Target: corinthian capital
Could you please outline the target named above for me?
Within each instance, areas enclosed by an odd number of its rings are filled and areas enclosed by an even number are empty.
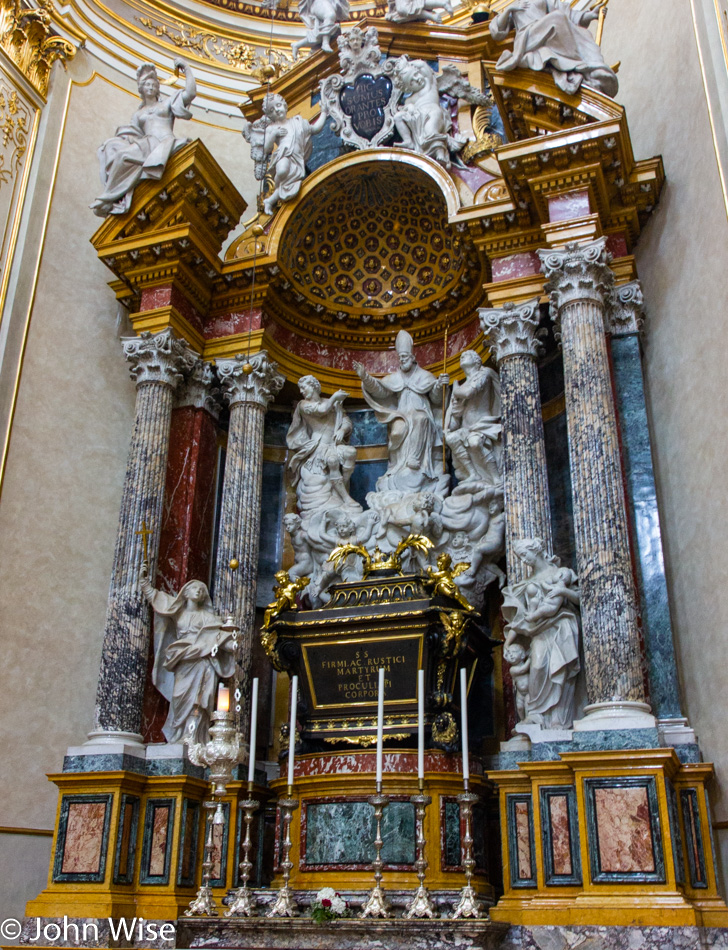
[[[640,281],[632,281],[615,289],[611,307],[608,316],[609,333],[613,336],[622,336],[640,333],[643,327],[645,317],[643,296]]]
[[[581,300],[594,301],[603,308],[610,301],[614,282],[614,276],[608,264],[612,257],[606,249],[606,243],[604,237],[586,244],[570,242],[563,248],[538,251],[541,262],[541,268],[548,279],[545,289],[550,293],[552,305],[556,312],[551,316],[555,321],[562,306]]]
[[[221,393],[214,370],[211,364],[201,359],[197,359],[188,377],[178,391],[176,402],[178,408],[184,407],[205,408],[215,419],[219,415]]]
[[[519,306],[509,302],[499,309],[479,309],[479,317],[485,340],[493,350],[498,364],[509,357],[524,355],[536,359],[543,349],[538,334],[539,316],[539,300],[537,297]]]
[[[253,403],[266,408],[271,400],[281,389],[285,381],[283,376],[278,371],[278,364],[270,360],[266,351],[262,350],[248,358],[239,354],[232,359],[222,359],[217,361],[217,368],[225,399],[231,408],[238,403]]]
[[[125,357],[130,363],[130,374],[138,386],[144,383],[155,382],[166,384],[176,389],[183,376],[191,370],[198,358],[185,341],[177,338],[171,329],[168,327],[155,334],[144,330],[138,337],[122,338],[122,344]]]

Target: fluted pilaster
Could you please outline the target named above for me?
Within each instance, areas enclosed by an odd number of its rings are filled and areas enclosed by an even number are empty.
[[[538,338],[539,300],[535,298],[520,306],[506,304],[502,309],[483,309],[478,312],[485,339],[494,352],[500,376],[501,408],[503,431],[504,500],[506,519],[506,545],[508,582],[512,585],[524,579],[527,574],[526,564],[514,554],[514,543],[520,539],[539,537],[544,540],[547,552],[552,550],[552,537],[543,425],[536,359],[542,347]]]
[[[241,356],[216,362],[224,396],[230,407],[230,418],[215,571],[215,604],[221,615],[233,615],[241,631],[240,681],[241,685],[241,724],[244,729],[248,714],[248,698],[255,612],[261,510],[264,417],[267,406],[283,386],[284,378],[264,350],[246,359]],[[240,563],[236,571],[230,570],[230,562],[234,559]]]
[[[125,476],[107,610],[96,706],[95,729],[91,735],[125,733],[138,736],[140,732],[145,675],[149,645],[149,610],[139,590],[139,574],[143,558],[143,538],[138,534],[144,522],[148,528],[150,577],[154,577],[156,565],[165,481],[171,414],[175,389],[196,360],[195,354],[169,328],[157,334],[144,333],[139,337],[123,339],[124,355],[131,364],[130,373],[137,385],[135,420]]]
[[[586,245],[567,244],[565,249],[539,251],[551,298],[552,313],[563,348],[567,418],[575,532],[580,583],[586,682],[589,704],[645,703],[642,662],[637,620],[637,602],[631,563],[618,434],[605,333],[608,309],[612,304],[614,282],[603,238]]]

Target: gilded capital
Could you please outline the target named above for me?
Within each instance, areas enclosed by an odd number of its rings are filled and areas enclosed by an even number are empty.
[[[641,333],[645,320],[644,301],[641,286],[638,280],[616,287],[608,315],[608,326],[611,336],[622,336]]]
[[[208,362],[198,358],[194,364],[184,383],[178,390],[176,401],[177,408],[188,407],[203,408],[216,418],[219,414],[221,403],[221,392],[213,366]]]
[[[541,269],[548,279],[545,289],[549,292],[553,310],[552,319],[557,320],[560,311],[565,305],[579,301],[591,301],[603,308],[610,303],[614,282],[614,276],[609,266],[611,256],[606,249],[606,242],[603,237],[588,243],[569,242],[562,248],[537,251],[541,260]]]
[[[172,330],[168,327],[157,333],[145,331],[137,337],[123,338],[122,343],[125,357],[130,363],[130,374],[138,386],[145,383],[154,382],[166,384],[175,389],[186,374],[191,371],[198,357],[185,341],[177,338]]]
[[[478,311],[481,325],[486,343],[492,348],[498,364],[509,357],[526,356],[536,359],[543,350],[538,331],[539,321],[539,299],[536,297],[521,305],[507,303],[500,309],[482,309]]]
[[[266,408],[272,399],[282,388],[285,380],[283,375],[278,372],[278,364],[270,359],[266,351],[262,350],[248,357],[239,354],[231,359],[218,360],[216,364],[225,399],[231,408],[240,403],[252,403]]]

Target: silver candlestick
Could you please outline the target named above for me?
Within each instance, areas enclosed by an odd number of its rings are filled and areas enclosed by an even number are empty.
[[[383,810],[389,803],[389,797],[381,793],[381,783],[378,783],[376,794],[368,797],[367,801],[374,807],[376,824],[375,851],[375,859],[372,864],[376,883],[369,896],[360,914],[360,918],[375,917],[386,918],[392,915],[381,886],[383,863],[381,859],[381,853],[383,842],[381,830]]]
[[[282,799],[278,802],[282,815],[281,819],[282,825],[284,860],[280,863],[283,870],[283,885],[280,889],[274,905],[266,916],[271,917],[294,917],[298,915],[298,908],[289,885],[290,875],[293,865],[289,857],[292,844],[290,833],[290,828],[293,812],[298,806],[298,800],[293,797],[293,788],[290,784],[287,789],[287,798]]]
[[[199,916],[218,917],[217,905],[210,886],[211,873],[213,864],[213,828],[214,824],[213,811],[221,804],[211,800],[202,803],[207,812],[206,821],[206,837],[204,849],[204,859],[202,867],[202,883],[195,898],[190,902],[189,907],[183,912],[186,917]]]
[[[478,801],[478,796],[469,791],[466,781],[465,792],[457,796],[464,819],[465,831],[463,843],[463,865],[466,877],[466,883],[461,892],[460,898],[452,913],[452,919],[461,918],[479,918],[483,916],[483,908],[471,883],[475,864],[473,857],[473,840],[471,831],[472,813],[473,804]]]
[[[428,865],[425,853],[426,842],[425,831],[425,817],[427,805],[431,804],[432,798],[424,794],[423,783],[420,779],[418,795],[411,796],[410,800],[416,807],[417,839],[417,856],[415,864],[419,885],[411,901],[402,916],[407,919],[422,918],[432,918],[436,916],[435,908],[424,882]]]
[[[249,858],[251,846],[251,825],[254,813],[259,807],[258,801],[252,798],[253,782],[249,782],[247,789],[248,797],[240,803],[244,812],[245,834],[243,845],[243,858],[239,866],[243,884],[235,893],[233,902],[225,913],[225,917],[240,916],[252,917],[256,915],[256,902],[255,897],[248,887],[248,883],[253,865]]]

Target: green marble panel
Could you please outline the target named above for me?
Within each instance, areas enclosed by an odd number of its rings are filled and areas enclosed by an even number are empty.
[[[374,858],[375,819],[373,807],[366,802],[329,802],[309,805],[307,809],[307,823],[305,864],[310,865],[349,864],[369,864]],[[387,864],[413,864],[415,857],[415,831],[414,806],[408,802],[392,802],[384,810],[382,824],[382,859]]]

